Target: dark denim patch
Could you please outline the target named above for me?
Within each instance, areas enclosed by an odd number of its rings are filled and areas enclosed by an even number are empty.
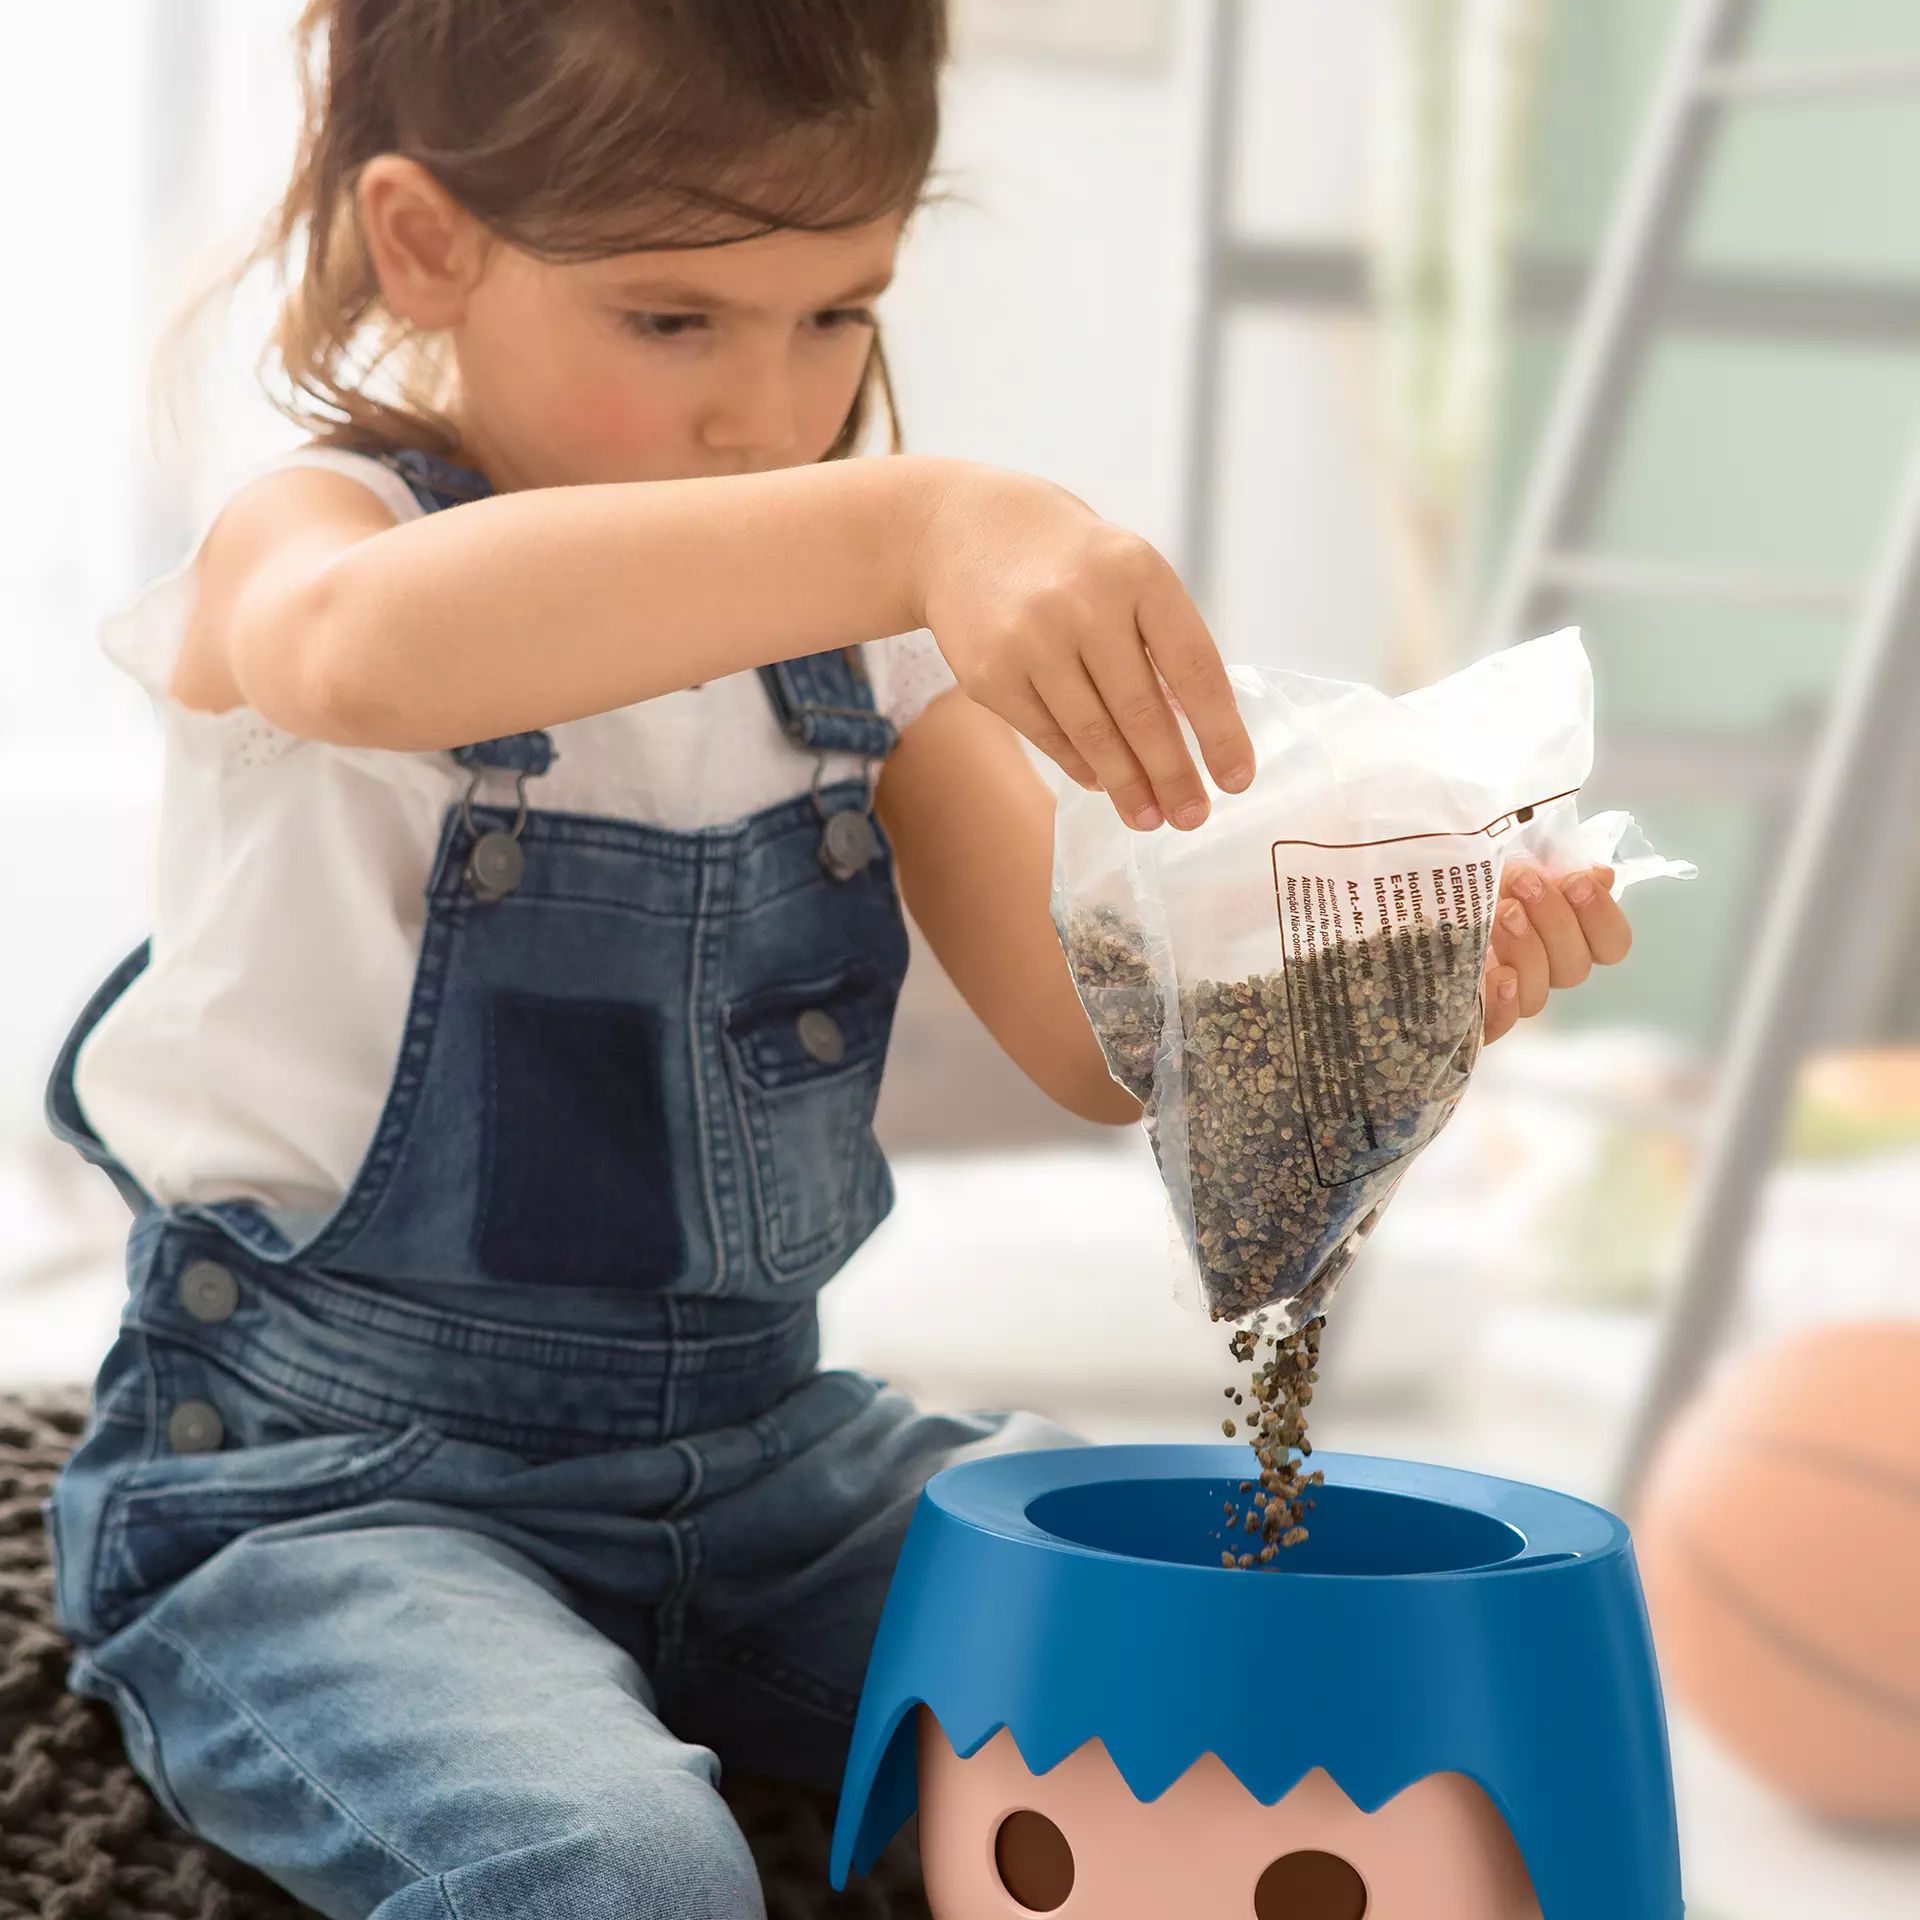
[[[485,1270],[499,1279],[534,1284],[657,1289],[676,1278],[685,1258],[660,1081],[661,1020],[649,1007],[501,992],[491,997],[488,1010],[490,1064],[483,1204],[476,1251]]]

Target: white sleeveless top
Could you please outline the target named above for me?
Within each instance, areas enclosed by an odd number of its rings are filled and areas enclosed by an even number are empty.
[[[194,601],[194,564],[211,520],[185,561],[104,624],[103,650],[150,693],[164,734],[163,775],[150,908],[151,961],[80,1048],[74,1087],[90,1125],[159,1203],[251,1198],[279,1207],[330,1209],[344,1194],[371,1140],[397,1057],[423,927],[424,895],[445,814],[472,777],[446,753],[354,748],[302,739],[243,707],[217,715],[186,708],[167,691]],[[555,764],[528,789],[532,804],[689,830],[731,822],[809,791],[816,759],[784,736],[757,673],[748,672],[551,728]],[[924,630],[862,648],[878,707],[903,731],[954,679]],[[243,484],[285,465],[325,466],[362,481],[402,523],[424,511],[399,475],[368,457],[311,447],[261,464]],[[828,755],[823,778],[859,777],[856,757]],[[480,798],[510,801],[511,776],[488,774]]]

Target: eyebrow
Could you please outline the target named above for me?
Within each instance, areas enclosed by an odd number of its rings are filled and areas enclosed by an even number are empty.
[[[645,277],[616,283],[612,291],[624,297],[710,311],[728,311],[751,314],[763,311],[750,303],[732,301],[715,296],[711,290],[670,278]],[[894,276],[890,270],[869,277],[836,298],[809,309],[813,311],[827,311],[858,301],[875,298],[888,289]]]

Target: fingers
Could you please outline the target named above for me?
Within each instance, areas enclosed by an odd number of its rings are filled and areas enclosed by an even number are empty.
[[[1032,685],[1052,720],[1035,742],[1051,753],[1048,739],[1061,741],[1088,764],[1125,822],[1145,832],[1164,824],[1165,814],[1153,784],[1078,654],[1056,650],[1035,663]],[[1188,777],[1197,789],[1198,780],[1188,760]]]
[[[1138,614],[1140,635],[1151,658],[1191,725],[1210,773],[1221,788],[1234,793],[1246,789],[1254,775],[1254,751],[1215,639],[1170,568],[1164,586],[1143,595]]]
[[[1052,760],[1068,777],[1090,792],[1100,790],[1101,782],[1086,759],[1080,754],[1030,682],[1022,677],[1018,684],[1007,689],[992,701],[992,708]]]
[[[1522,1017],[1534,1017],[1545,1007],[1551,982],[1549,954],[1524,907],[1515,899],[1504,899],[1495,912],[1491,949],[1497,962],[1512,971],[1517,984],[1517,1012]]]
[[[1560,888],[1532,866],[1510,867],[1503,877],[1502,890],[1509,897],[1500,910],[1502,918],[1519,908],[1541,945],[1547,967],[1547,984],[1556,989],[1581,985],[1591,972],[1592,958],[1582,924]]]
[[[1586,872],[1565,876],[1559,889],[1579,924],[1593,963],[1612,966],[1625,958],[1632,947],[1632,928],[1622,909],[1608,891],[1615,877],[1610,867],[1598,867]]]
[[[1550,989],[1577,986],[1586,980],[1594,964],[1612,965],[1625,957],[1631,946],[1631,927],[1609,892],[1614,876],[1612,868],[1597,867],[1550,880],[1532,865],[1510,865],[1504,873],[1486,962],[1485,1039],[1490,1043],[1510,1031],[1520,1018],[1536,1016],[1545,1006]]]
[[[1519,984],[1517,975],[1511,967],[1499,964],[1491,953],[1485,975],[1483,1039],[1489,1045],[1511,1031],[1519,1018]]]
[[[1551,987],[1562,988],[1583,984],[1595,964],[1612,965],[1625,958],[1632,945],[1631,927],[1620,907],[1608,891],[1613,879],[1613,869],[1600,866],[1550,879],[1533,866],[1511,866],[1503,876],[1502,890],[1523,905],[1548,955]]]
[[[969,696],[1004,716],[1079,784],[1105,788],[1123,820],[1142,831],[1170,823],[1187,831],[1205,822],[1212,807],[1200,760],[1224,791],[1245,791],[1255,776],[1254,750],[1218,648],[1171,566],[1146,542],[1098,520],[1059,488],[1003,474],[989,479],[1020,511],[982,580],[976,527],[957,540],[960,564],[923,595],[942,648]],[[1035,546],[1037,566],[1019,566],[1023,542]]]
[[[1149,780],[1161,815],[1185,831],[1203,824],[1211,809],[1208,796],[1153,664],[1142,646],[1118,643],[1091,649],[1085,657],[1086,668],[1112,720],[1119,726],[1126,744]]]

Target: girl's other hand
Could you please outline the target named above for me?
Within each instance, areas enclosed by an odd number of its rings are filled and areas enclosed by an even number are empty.
[[[1084,788],[1106,791],[1123,820],[1138,829],[1197,827],[1211,811],[1208,796],[1176,718],[1176,707],[1188,718],[1214,781],[1226,791],[1241,792],[1254,777],[1253,749],[1215,642],[1170,564],[1147,542],[1105,521],[1066,490],[1029,476],[943,462],[943,480],[925,520],[912,563],[914,603],[969,697],[1002,716]]]
[[[1595,965],[1613,965],[1625,958],[1632,944],[1631,926],[1609,891],[1615,877],[1612,868],[1602,866],[1550,878],[1532,864],[1506,866],[1486,966],[1484,1041],[1491,1043],[1510,1031],[1520,1018],[1536,1016],[1547,1004],[1550,990],[1582,985]]]

